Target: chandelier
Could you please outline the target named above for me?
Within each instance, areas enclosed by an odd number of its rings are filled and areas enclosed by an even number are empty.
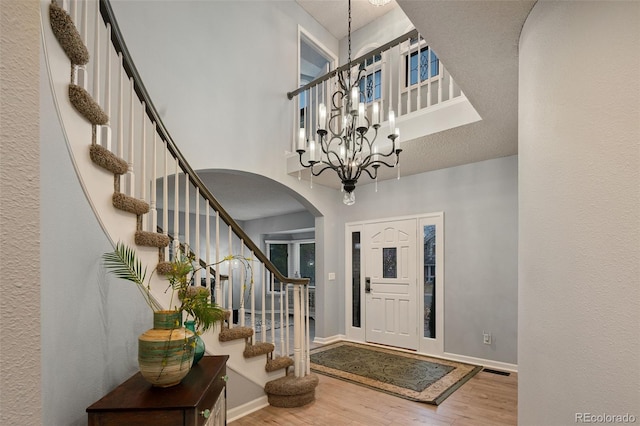
[[[383,6],[389,3],[392,0],[369,0],[370,3],[375,6],[380,7],[378,6]]]
[[[371,115],[366,111],[365,103],[361,101],[360,85],[364,75],[364,63],[361,64],[356,74],[352,69],[351,58],[351,0],[348,1],[348,67],[337,73],[338,89],[332,94],[330,112],[322,102],[318,107],[317,128],[318,140],[312,139],[306,140],[306,130],[301,127],[297,147],[300,164],[305,168],[309,168],[312,176],[318,176],[326,170],[334,170],[341,181],[344,194],[343,201],[347,206],[355,203],[354,189],[363,172],[377,182],[378,167],[382,166],[398,168],[399,178],[399,155],[402,151],[399,147],[399,129],[395,127],[395,115],[393,110],[389,110],[389,134],[387,138],[392,142],[381,148],[382,143],[375,144],[380,126],[380,108],[377,102],[371,103]],[[309,150],[308,161],[303,160],[307,145]]]

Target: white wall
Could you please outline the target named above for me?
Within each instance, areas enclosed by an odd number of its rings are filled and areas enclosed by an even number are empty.
[[[372,183],[356,188],[356,203],[352,206],[344,206],[342,213],[344,223],[348,222],[444,211],[444,248],[445,252],[444,291],[444,352],[513,364],[517,364],[517,209],[518,203],[517,184],[517,156],[512,156],[400,178],[402,179],[379,182],[377,194]],[[491,332],[493,340],[492,345],[483,345],[482,330]],[[341,247],[344,252],[344,230],[338,231]]]
[[[519,232],[519,425],[575,424],[577,413],[620,415],[630,413],[640,422],[640,281],[640,2],[538,2],[527,19],[520,38],[519,143]]]

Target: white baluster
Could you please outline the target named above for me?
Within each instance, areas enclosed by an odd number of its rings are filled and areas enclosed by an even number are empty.
[[[422,59],[421,44],[420,42],[422,38],[418,33],[418,45],[417,78],[418,82],[417,87],[417,95],[416,110],[421,110],[421,103],[422,81],[422,62],[421,57]]]
[[[211,264],[211,256],[210,243],[211,245],[210,236],[210,206],[207,201],[205,204],[205,231],[206,235],[205,244],[205,254],[206,272],[205,270],[206,288],[207,288],[209,297],[211,297],[212,293],[211,284],[211,274],[209,265]]]
[[[154,121],[153,126],[153,136],[152,155],[150,193],[150,218],[151,222],[150,225],[152,232],[157,232],[157,222],[156,199],[156,188],[157,184],[156,180],[157,172],[157,125]]]
[[[123,111],[124,107],[123,92],[123,60],[122,53],[119,53],[118,57],[120,66],[119,65],[118,72],[119,76],[118,83],[118,105],[117,110],[118,130],[116,152],[119,158],[123,159],[124,147],[124,126]],[[118,175],[117,179],[118,179],[122,185],[122,175]]]
[[[285,298],[284,296],[285,301],[286,313],[284,323],[280,330],[282,330],[284,326],[285,342],[286,346],[284,355],[290,355],[290,348],[289,319],[290,314],[289,309],[289,292],[290,284],[287,284],[285,288]]]
[[[219,213],[220,212],[216,211],[215,222],[215,261],[216,265],[215,274],[215,279],[216,303],[223,307],[222,292],[222,288],[220,280],[220,220]]]
[[[402,114],[401,104],[402,92],[402,78],[397,78],[397,98],[398,96],[397,105],[397,109],[396,114],[399,118]],[[398,58],[402,59],[403,56],[401,51],[401,47],[400,43],[397,47],[398,54]],[[402,75],[401,70],[402,65],[402,61],[401,60],[399,61],[399,65],[398,76],[400,77]]]
[[[134,123],[135,114],[134,103],[135,95],[133,78],[132,77],[129,79],[130,85],[130,107],[129,130],[129,150],[128,159],[129,169],[128,173],[129,177],[129,194],[131,197],[135,197],[135,179],[134,164],[135,146]],[[144,117],[144,110],[143,115]]]
[[[100,104],[100,98],[101,100],[100,91],[100,41],[101,17],[98,4],[96,4],[95,22],[94,35],[94,45],[93,60],[94,64],[93,81],[93,86],[92,90],[93,98],[97,104]]]
[[[168,213],[168,208],[169,204],[168,197],[168,173],[169,151],[167,146],[168,142],[165,142],[164,146],[163,165],[163,175],[162,177],[163,181],[162,214],[162,230],[164,235],[168,235],[169,226]],[[169,249],[168,245],[164,247],[164,259],[167,260],[169,259]]]
[[[146,159],[147,161],[146,154],[147,141],[146,130],[146,124],[147,120],[146,111],[146,104],[143,100],[142,105],[142,137],[141,158],[141,162],[140,171],[141,175],[140,182],[141,182],[140,189],[140,199],[146,201]],[[147,229],[148,215],[144,214],[142,220],[143,220],[142,229]]]
[[[246,281],[246,271],[243,263],[243,266],[240,270],[239,285],[240,289],[239,294],[240,299],[239,302],[239,320],[240,326],[245,326],[245,293],[247,290],[245,285]],[[244,258],[244,240],[240,238],[240,255]]]
[[[271,325],[272,323],[271,332],[271,338],[270,342],[275,344],[275,327],[273,327],[273,324],[275,324],[275,280],[274,275],[275,274],[271,273],[271,282]],[[281,305],[280,309],[284,308]]]
[[[411,80],[411,40],[408,41],[407,57],[406,64],[407,64],[406,71],[407,90],[406,91],[407,98],[406,103],[406,114],[409,114],[411,111],[411,95],[413,90],[413,86]],[[402,113],[399,109],[398,114]],[[418,53],[419,51],[419,42],[418,44]],[[418,78],[418,84],[419,82],[419,76]]]
[[[285,300],[286,291],[284,292],[280,291],[280,306],[281,306],[279,318],[280,322],[280,324],[284,324]],[[280,332],[280,354],[284,356],[285,350],[285,346],[284,333]],[[275,323],[272,323],[272,327],[273,325]]]
[[[196,257],[196,262],[199,262],[201,257],[200,252],[200,194],[199,189],[200,188],[196,187],[195,202],[195,239],[194,244],[193,251]],[[195,279],[195,285],[200,287],[201,283],[201,272],[200,268],[197,268],[194,279]]]
[[[88,0],[83,1],[83,8],[82,17],[81,28],[82,28],[81,32],[81,36],[83,43],[84,41],[85,46],[88,46],[88,9],[89,7]]]
[[[301,342],[301,338],[300,334],[301,330],[301,325],[300,321],[301,315],[300,290],[299,285],[295,284],[293,287],[294,307],[294,365],[295,377],[302,377],[302,365]]]
[[[255,256],[253,252],[250,252],[250,270],[251,276],[250,274],[249,291],[249,295],[251,303],[250,305],[251,311],[251,324],[255,327],[255,295],[254,291],[255,283],[251,282],[253,279],[255,271],[254,266],[254,260]]]
[[[174,206],[173,229],[174,236],[173,245],[174,258],[178,252],[180,244],[180,240],[179,236],[180,232],[179,221],[179,211],[180,213],[179,204],[180,199],[179,192],[180,168],[178,159],[176,157],[175,161],[174,176]]]
[[[267,288],[269,281],[269,272],[267,268],[261,263],[262,268],[263,267],[261,275],[262,286],[261,297],[261,322],[262,326],[261,333],[261,342],[266,342],[266,296]]]
[[[97,126],[96,132],[97,132],[98,143],[110,151],[112,150],[111,135],[111,57],[111,25],[107,23],[107,35],[105,43],[106,47],[106,53],[105,96],[105,111],[109,118],[109,122],[105,125]]]
[[[184,242],[185,246],[190,247],[190,208],[189,210],[190,204],[190,182],[189,175],[185,172],[185,189],[184,198],[185,202],[184,213],[184,231],[185,233],[184,238]]]
[[[227,262],[229,263],[228,272],[228,301],[227,301],[229,309],[233,310],[233,260],[231,259]],[[232,246],[232,231],[231,226],[228,226],[228,255],[231,256],[233,255]],[[231,320],[230,323],[234,323]]]
[[[447,72],[447,73],[449,80],[449,95],[448,99],[451,100],[453,99],[454,95],[454,82],[452,77],[450,73]],[[443,70],[443,72],[445,71],[447,70]]]
[[[439,67],[439,72],[438,95],[438,104],[442,103],[443,87],[444,80],[443,76],[442,67]]]
[[[306,375],[310,374],[310,326],[309,324],[310,320],[310,316],[309,285],[306,285],[305,288],[306,299],[305,306],[305,313],[304,317],[306,326],[303,342],[305,349],[305,357]]]
[[[427,108],[431,106],[432,104],[432,80],[431,76],[432,72],[431,67],[432,67],[431,62],[431,58],[432,52],[430,47],[428,47],[427,52],[427,59],[428,57],[427,66],[427,74],[429,78],[428,80],[427,91]]]

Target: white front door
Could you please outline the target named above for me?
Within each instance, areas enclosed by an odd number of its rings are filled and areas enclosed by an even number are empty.
[[[362,245],[364,252],[365,289],[366,341],[370,342],[416,350],[418,349],[417,292],[417,220],[413,219],[364,224]]]

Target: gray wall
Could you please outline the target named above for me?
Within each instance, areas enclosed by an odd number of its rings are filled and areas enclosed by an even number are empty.
[[[520,40],[519,147],[520,157],[519,340],[518,423],[522,425],[575,424],[577,412],[598,415],[635,415],[634,424],[640,420],[640,186],[640,2],[537,2],[523,27]],[[606,72],[594,63],[595,52],[598,64],[606,64]],[[621,424],[615,420],[598,423]]]
[[[101,264],[101,254],[114,249],[100,227],[85,197],[71,162],[53,103],[46,70],[42,68],[41,73],[41,152],[40,174],[43,178],[41,184],[41,296],[42,392],[44,424],[57,426],[68,425],[87,425],[86,408],[138,370],[137,357],[137,336],[152,326],[152,313],[132,283],[118,280],[106,274]]]
[[[518,203],[517,156],[512,156],[402,178],[378,183],[379,190],[377,194],[371,184],[356,188],[356,203],[352,206],[343,206],[342,218],[347,222],[443,211],[444,215],[445,274],[444,289],[445,329],[444,342],[445,352],[509,363],[517,364],[517,245],[518,241],[517,212]],[[482,330],[491,332],[493,340],[492,345],[483,345]],[[340,250],[344,251],[344,229],[336,231],[340,237]]]

